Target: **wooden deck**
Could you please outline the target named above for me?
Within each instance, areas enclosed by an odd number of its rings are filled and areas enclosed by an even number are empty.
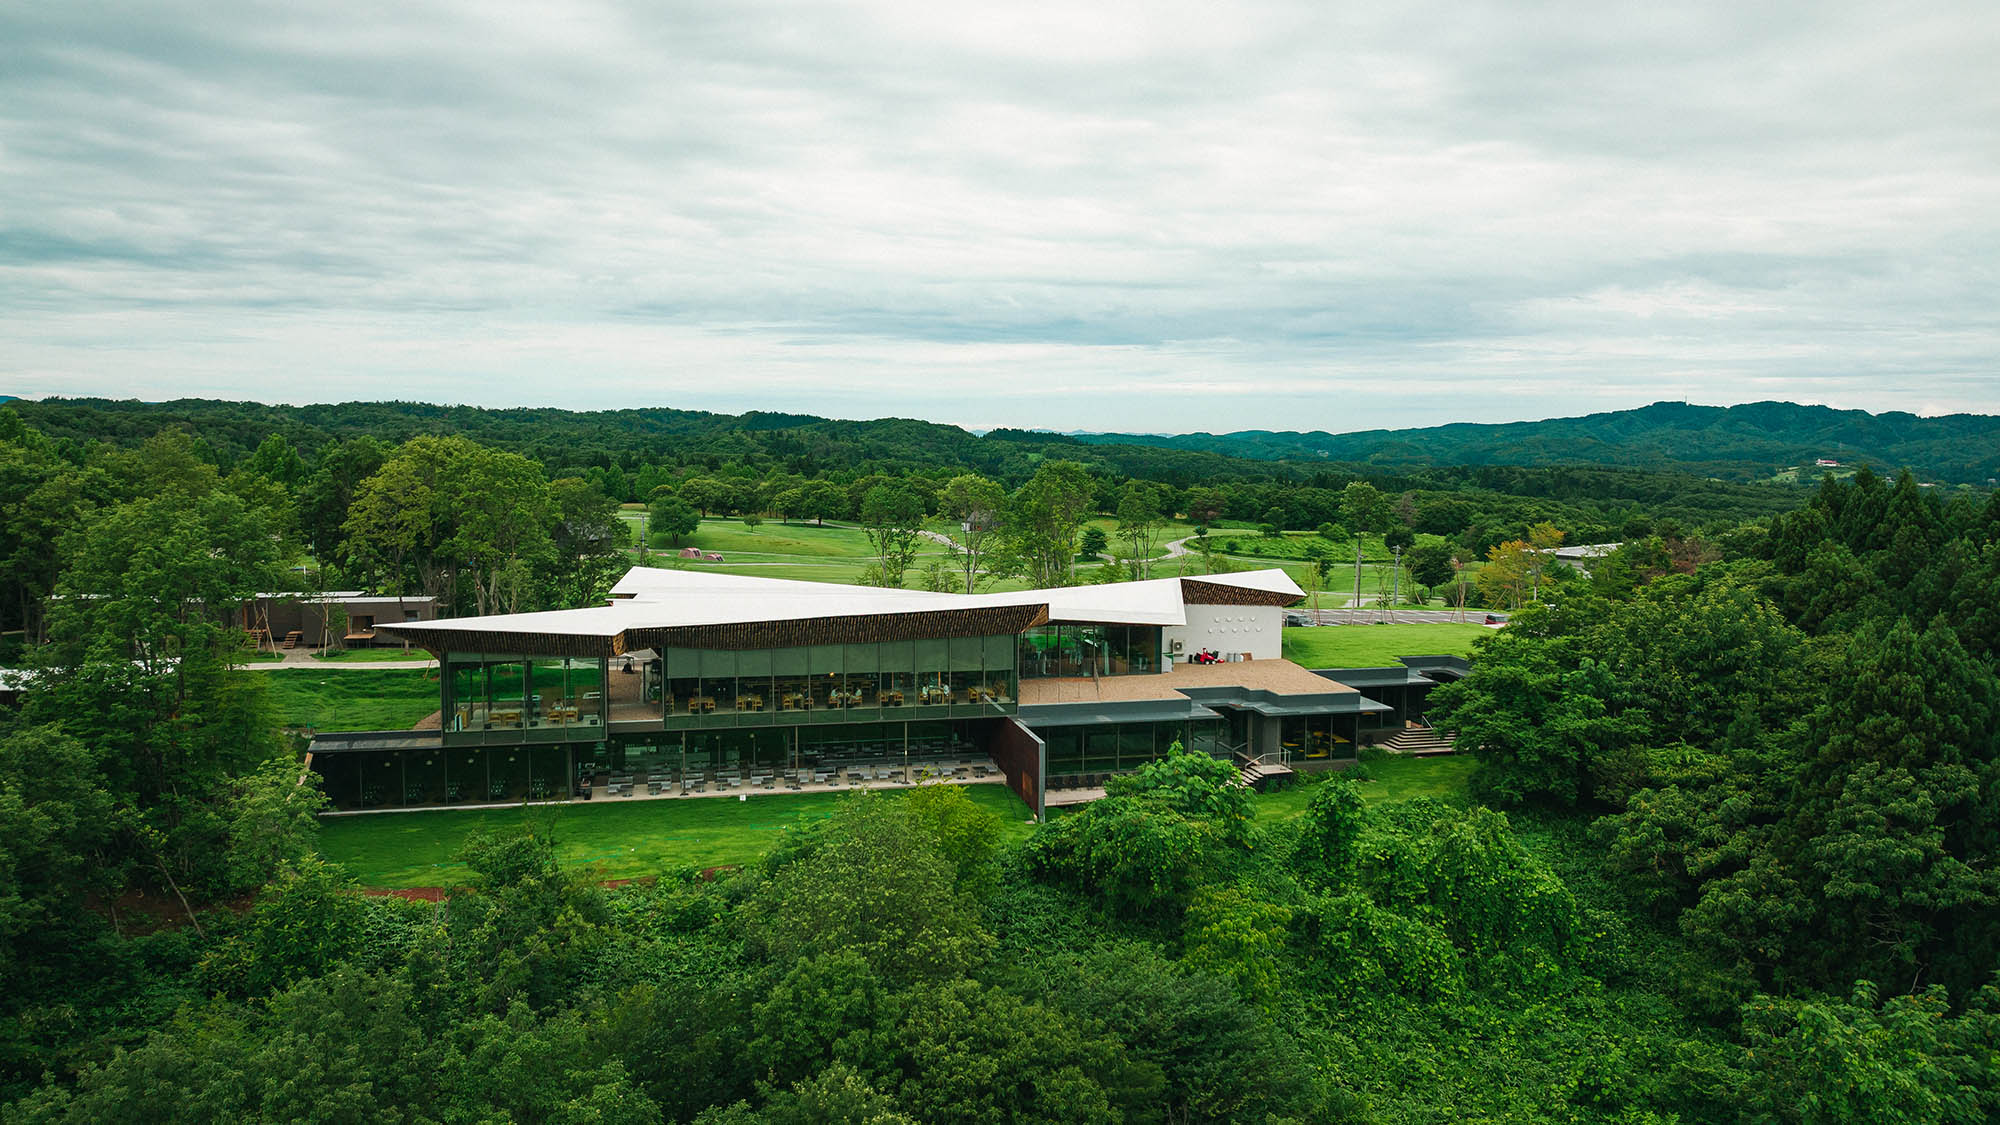
[[[1175,666],[1171,672],[1090,678],[1023,679],[1019,687],[1022,706],[1091,702],[1119,702],[1177,698],[1185,688],[1241,688],[1283,695],[1321,695],[1351,693],[1355,690],[1285,660],[1258,660],[1206,665],[1184,664]]]

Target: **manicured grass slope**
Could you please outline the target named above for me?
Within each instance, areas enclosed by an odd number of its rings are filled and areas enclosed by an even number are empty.
[[[286,669],[236,673],[256,677],[265,685],[281,725],[329,731],[388,730],[407,729],[439,709],[440,691],[434,669]]]
[[[336,663],[367,663],[397,661],[419,661],[433,659],[429,652],[421,648],[406,648],[399,646],[362,649],[333,650],[315,654],[312,659]]]
[[[1282,651],[1284,658],[1307,668],[1377,667],[1395,665],[1397,657],[1413,655],[1469,655],[1476,640],[1491,634],[1494,630],[1478,623],[1444,623],[1318,626],[1285,628]]]
[[[1370,779],[1359,782],[1363,798],[1373,804],[1428,797],[1459,803],[1468,803],[1468,782],[1475,764],[1474,758],[1465,754],[1428,757],[1393,757],[1376,752],[1365,765]],[[1283,790],[1257,795],[1256,806],[1259,821],[1268,824],[1292,818],[1302,813],[1314,790],[1313,784],[1299,784]]]
[[[527,823],[552,831],[563,863],[593,865],[599,877],[609,879],[649,876],[687,866],[704,867],[752,862],[769,851],[781,830],[804,819],[828,817],[848,795],[843,793],[759,794],[744,800],[716,798],[663,801],[596,801],[530,808],[426,811],[326,818],[321,824],[321,856],[347,868],[364,886],[392,888],[451,885],[463,881],[467,870],[455,857],[471,833]],[[1028,808],[1002,784],[966,786],[968,798],[1001,818],[1003,839],[1016,842],[1027,835]]]

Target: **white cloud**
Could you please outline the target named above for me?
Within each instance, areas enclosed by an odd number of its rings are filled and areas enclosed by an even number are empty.
[[[1970,1],[1889,15],[1877,5],[1458,4],[1434,6],[1028,4],[969,10],[917,3],[670,5],[575,2],[555,4],[74,4],[0,11],[0,391],[82,393],[750,408],[1068,428],[1345,428],[1541,416],[1677,397],[1713,403],[1780,397],[1883,408],[2000,411],[1991,262],[2000,242],[2000,157],[1991,144],[2000,12]]]

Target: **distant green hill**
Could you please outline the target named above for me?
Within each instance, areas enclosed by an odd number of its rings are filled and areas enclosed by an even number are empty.
[[[217,464],[231,465],[273,433],[282,436],[309,459],[326,443],[367,434],[393,444],[421,434],[458,434],[559,467],[638,461],[739,461],[806,475],[831,471],[939,467],[971,469],[1006,480],[1024,479],[1047,456],[1081,460],[1111,476],[1136,476],[1182,486],[1250,479],[1302,479],[1324,469],[1143,444],[1094,443],[1088,446],[1063,435],[1003,429],[977,435],[955,426],[898,418],[852,421],[760,412],[731,415],[660,407],[606,411],[450,406],[398,401],[293,406],[190,398],[163,402],[54,397],[6,402],[4,407],[52,438],[133,446],[166,427],[185,428],[210,449]]]
[[[1083,443],[1136,444],[1270,460],[1333,462],[1398,470],[1453,465],[1544,466],[1582,464],[1682,470],[1734,480],[1764,480],[1782,469],[1828,459],[1892,470],[1907,467],[1921,479],[1982,485],[2000,475],[2000,417],[1967,414],[1928,418],[1901,412],[1875,414],[1780,402],[1762,402],[1724,408],[1663,401],[1638,409],[1540,421],[1499,424],[1458,423],[1421,429],[1364,431],[1351,433],[1248,431],[1178,435],[1106,434],[1076,435]]]

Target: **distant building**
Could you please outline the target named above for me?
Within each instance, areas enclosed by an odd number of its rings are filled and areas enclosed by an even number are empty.
[[[321,594],[293,593],[267,593],[242,603],[237,612],[237,624],[266,647],[286,645],[289,638],[293,647],[321,648],[337,643],[350,647],[368,647],[377,643],[377,626],[435,620],[436,612],[435,598],[427,596],[402,597],[355,591],[338,591]],[[402,640],[383,636],[383,643],[400,647]]]
[[[1833,459],[1821,458],[1815,461],[1815,467],[1826,468],[1834,468],[1839,467],[1840,462]]]
[[[1588,576],[1590,563],[1614,553],[1624,544],[1620,543],[1606,543],[1565,546],[1557,548],[1553,553],[1556,559],[1569,565],[1580,573]]]

